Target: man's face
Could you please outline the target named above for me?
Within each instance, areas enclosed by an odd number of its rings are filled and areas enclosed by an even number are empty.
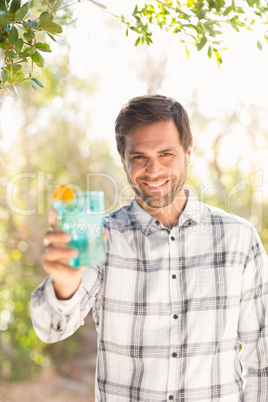
[[[129,183],[136,195],[138,203],[142,204],[144,200],[148,206],[152,208],[162,208],[172,203],[177,195],[179,195],[183,188],[187,173],[187,168],[190,162],[192,150],[192,145],[186,154],[179,141],[179,134],[176,126],[173,121],[162,121],[147,126],[143,126],[136,128],[127,135],[125,139],[125,150],[123,164]]]

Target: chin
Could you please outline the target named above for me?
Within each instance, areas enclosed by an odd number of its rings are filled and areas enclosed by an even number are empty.
[[[147,198],[142,198],[142,199],[146,204],[152,208],[162,208],[167,206],[171,204],[173,200],[173,198],[155,199],[151,199],[154,197],[149,197]]]

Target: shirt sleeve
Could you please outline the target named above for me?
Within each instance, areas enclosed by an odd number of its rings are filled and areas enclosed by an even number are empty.
[[[240,309],[238,333],[240,342],[242,346],[240,357],[243,369],[244,387],[244,402],[264,402],[268,401],[268,261],[266,252],[256,231],[254,232],[249,252],[245,264],[242,283],[242,292],[240,304]]]
[[[32,294],[30,308],[31,316],[34,329],[38,337],[43,341],[47,343],[53,343],[64,339],[72,335],[80,326],[84,324],[84,319],[96,301],[101,290],[102,282],[101,267],[91,267],[86,269],[79,287],[71,299],[67,300],[60,300],[56,297],[51,277],[49,275],[43,282]]]

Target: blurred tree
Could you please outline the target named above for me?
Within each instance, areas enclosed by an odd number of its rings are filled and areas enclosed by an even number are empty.
[[[55,59],[55,65],[44,69],[43,78],[46,85],[44,97],[40,92],[35,92],[31,98],[23,97],[11,99],[12,107],[20,117],[21,125],[18,139],[2,155],[2,188],[0,200],[0,238],[1,242],[0,261],[0,379],[20,379],[29,375],[38,365],[45,366],[49,364],[48,355],[44,354],[44,344],[38,340],[33,330],[29,314],[29,305],[30,293],[41,281],[45,275],[42,269],[41,253],[43,248],[42,239],[47,226],[47,214],[52,205],[52,193],[57,184],[73,183],[84,191],[90,184],[90,189],[101,189],[105,191],[107,209],[113,204],[122,182],[125,183],[123,171],[115,164],[107,143],[103,140],[90,140],[90,118],[88,108],[95,90],[95,78],[85,81],[74,78],[70,73],[67,56]],[[74,353],[79,339],[74,337],[66,342],[63,349],[65,354]]]
[[[243,217],[252,223],[258,231],[266,249],[268,252],[268,226],[267,217],[265,213],[268,209],[268,200],[264,198],[265,181],[264,168],[265,154],[268,144],[268,126],[263,125],[266,113],[265,108],[239,105],[231,115],[226,112],[221,113],[215,118],[207,118],[199,112],[197,98],[191,105],[192,111],[191,118],[195,144],[195,153],[197,157],[190,170],[189,181],[201,201],[219,207],[230,213]],[[203,169],[199,171],[202,163]]]
[[[166,76],[166,65],[168,57],[167,55],[163,55],[160,59],[154,56],[148,52],[144,52],[144,59],[141,65],[138,62],[136,67],[140,80],[146,83],[147,87],[147,93],[150,94],[157,93],[161,87],[164,80]]]

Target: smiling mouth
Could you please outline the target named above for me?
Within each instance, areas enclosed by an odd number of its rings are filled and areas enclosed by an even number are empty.
[[[158,183],[151,183],[143,182],[144,185],[149,189],[158,189],[164,187],[169,181],[170,180],[166,180]]]

